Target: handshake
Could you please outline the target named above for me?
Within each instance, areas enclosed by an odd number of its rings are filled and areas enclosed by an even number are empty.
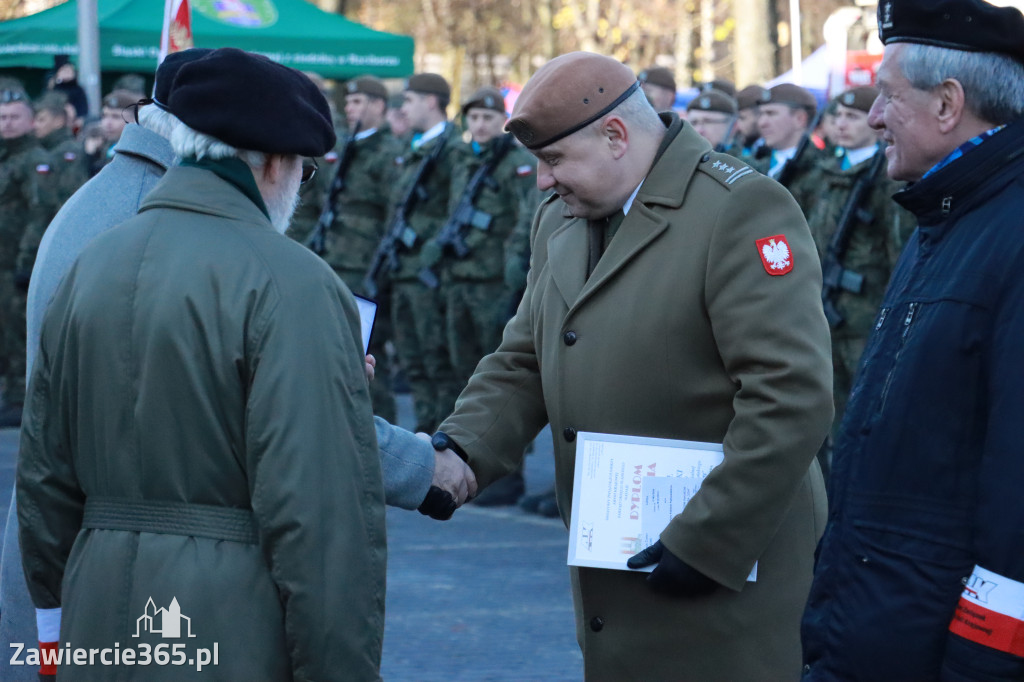
[[[428,493],[418,510],[423,514],[439,520],[449,520],[457,508],[475,496],[477,491],[477,484],[475,476],[469,466],[449,446],[449,441],[440,433],[432,439],[430,435],[420,432],[415,437],[430,442],[436,451],[434,473]]]

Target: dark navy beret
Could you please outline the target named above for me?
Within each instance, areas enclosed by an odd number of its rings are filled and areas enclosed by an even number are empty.
[[[233,48],[220,48],[182,65],[172,83],[167,103],[168,110],[189,127],[236,148],[272,154],[311,156],[322,156],[333,148],[336,138],[327,101],[314,83],[300,71],[281,65],[265,57]]]
[[[158,67],[155,75],[153,101],[161,108],[166,108],[172,84],[180,68],[185,64],[207,55],[214,50],[207,48],[193,48],[168,54]]]
[[[999,53],[1007,55],[1018,61],[1024,62],[1024,14],[1012,7],[998,7],[981,0],[882,0],[877,9],[879,37],[883,44],[898,43],[916,43],[960,50]]]

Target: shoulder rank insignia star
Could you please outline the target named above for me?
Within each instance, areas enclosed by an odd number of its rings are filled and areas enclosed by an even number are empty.
[[[784,235],[776,235],[771,237],[756,240],[756,246],[766,271],[771,275],[776,276],[787,274],[793,269],[793,259],[790,247]]]

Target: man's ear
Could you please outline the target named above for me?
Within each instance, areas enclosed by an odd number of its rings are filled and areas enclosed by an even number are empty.
[[[625,123],[618,115],[612,115],[607,118],[602,125],[601,130],[602,135],[607,142],[614,159],[618,160],[625,154],[629,143],[629,133]]]
[[[958,80],[951,78],[947,78],[936,87],[937,109],[936,113],[940,132],[948,133],[957,127],[963,118],[965,107],[965,97],[962,84]]]

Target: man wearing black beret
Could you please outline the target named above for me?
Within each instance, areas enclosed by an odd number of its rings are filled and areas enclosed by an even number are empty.
[[[217,678],[237,680],[379,680],[385,583],[385,490],[371,410],[357,307],[351,293],[323,261],[283,234],[304,172],[302,156],[323,155],[335,142],[327,102],[307,76],[255,55],[225,47],[182,65],[161,103],[181,122],[170,135],[173,151],[181,159],[143,200],[137,216],[93,239],[66,275],[46,313],[26,404],[17,483],[20,537],[27,584],[38,609],[62,608],[61,646],[108,652],[85,663],[64,661],[60,674],[72,679],[133,677],[136,665],[180,632],[181,657],[196,664],[161,666],[155,657],[145,671],[145,679],[202,679],[201,661],[217,660]],[[463,502],[470,490],[455,491]]]
[[[834,449],[829,523],[823,537],[802,630],[806,680],[1024,680],[1024,459],[1021,455],[1024,418],[1024,366],[1020,351],[1024,330],[1024,17],[1017,9],[999,8],[979,0],[883,0],[878,6],[879,34],[885,46],[877,81],[880,92],[867,118],[887,144],[888,177],[911,184],[893,196],[918,222],[893,272],[865,349]]]

